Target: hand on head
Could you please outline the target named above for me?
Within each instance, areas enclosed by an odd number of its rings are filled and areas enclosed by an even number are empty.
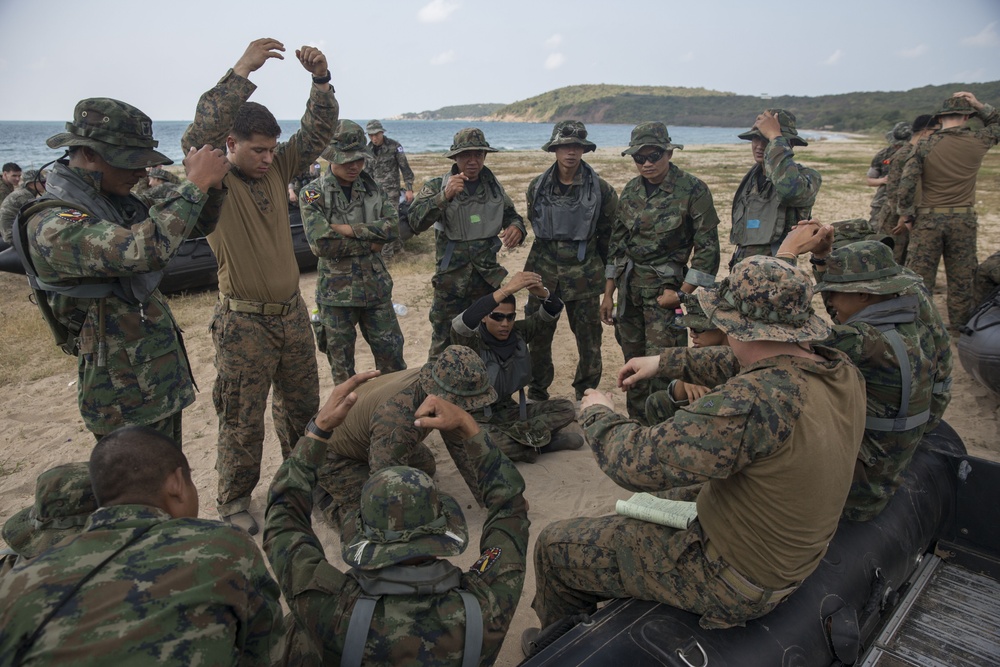
[[[183,161],[187,178],[203,192],[207,193],[210,188],[221,188],[223,178],[230,169],[230,163],[221,149],[214,148],[207,143],[198,150],[192,146]]]
[[[477,434],[480,430],[479,426],[471,416],[466,411],[452,403],[438,396],[429,395],[421,404],[416,411],[414,425],[419,428],[434,429],[444,432],[452,432],[462,439],[467,439]]]
[[[316,425],[325,431],[330,431],[342,423],[357,400],[357,395],[353,392],[365,382],[380,375],[380,371],[375,370],[358,373],[334,388],[327,401],[320,409],[315,418]]]

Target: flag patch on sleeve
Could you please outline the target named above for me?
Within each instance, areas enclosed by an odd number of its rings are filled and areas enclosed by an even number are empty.
[[[90,217],[87,213],[74,209],[66,209],[59,212],[57,216],[63,219],[73,222],[78,222],[89,218]]]
[[[317,189],[313,188],[308,188],[302,191],[302,198],[306,204],[312,204],[320,198],[320,193]]]
[[[498,559],[503,551],[498,547],[492,547],[485,550],[477,561],[470,567],[470,572],[474,572],[481,575],[486,573],[494,564]]]

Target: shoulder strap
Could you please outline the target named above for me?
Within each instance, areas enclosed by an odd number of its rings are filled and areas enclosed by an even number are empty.
[[[902,337],[893,325],[885,325],[878,327],[890,344],[897,359],[901,376],[901,402],[895,419],[867,417],[865,428],[871,430],[896,432],[910,430],[928,422],[930,415],[929,409],[912,416],[908,416],[910,397],[912,386],[912,371],[911,366]]]
[[[372,619],[377,601],[382,596],[371,596],[362,594],[356,601],[350,619],[345,639],[341,662],[341,667],[360,667]]]

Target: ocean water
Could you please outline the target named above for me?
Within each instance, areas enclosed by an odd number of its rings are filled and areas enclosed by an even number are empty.
[[[443,153],[450,147],[454,134],[460,129],[473,125],[482,129],[491,146],[503,150],[538,150],[551,136],[552,123],[532,123],[465,121],[398,120],[384,122],[387,135],[400,142],[408,153]],[[64,130],[64,121],[0,121],[0,163],[15,162],[25,169],[38,167],[61,156],[62,151],[50,149],[44,144],[47,138]],[[675,143],[686,145],[741,143],[736,135],[748,128],[690,127],[669,127],[671,138]],[[159,142],[159,150],[177,163],[183,158],[179,140],[190,121],[153,121],[154,136]],[[627,147],[633,125],[603,124],[588,124],[588,138],[601,147]],[[299,128],[299,120],[281,120],[282,137],[287,138]],[[834,133],[803,131],[801,135],[810,140],[821,138],[836,140],[840,136]],[[366,119],[357,119],[363,127]]]

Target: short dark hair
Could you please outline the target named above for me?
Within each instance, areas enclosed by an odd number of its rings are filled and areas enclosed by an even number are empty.
[[[240,141],[250,140],[254,134],[259,134],[269,138],[276,138],[280,136],[281,128],[271,112],[263,105],[252,102],[246,102],[241,105],[236,114],[230,134]]]
[[[497,305],[504,304],[508,304],[512,305],[516,307],[516,298],[513,294],[509,294]]]
[[[190,481],[190,467],[188,461],[178,445],[170,438],[147,426],[130,425],[118,429],[100,439],[90,457],[89,467],[94,493],[100,506],[134,503],[153,504],[167,477],[179,467],[183,470],[186,479]]]
[[[912,132],[914,133],[922,131],[934,124],[935,121],[934,116],[928,114],[924,114],[916,117],[911,124]]]
[[[3,172],[21,172],[22,168],[17,164],[12,162],[7,163],[3,164],[2,169]]]

